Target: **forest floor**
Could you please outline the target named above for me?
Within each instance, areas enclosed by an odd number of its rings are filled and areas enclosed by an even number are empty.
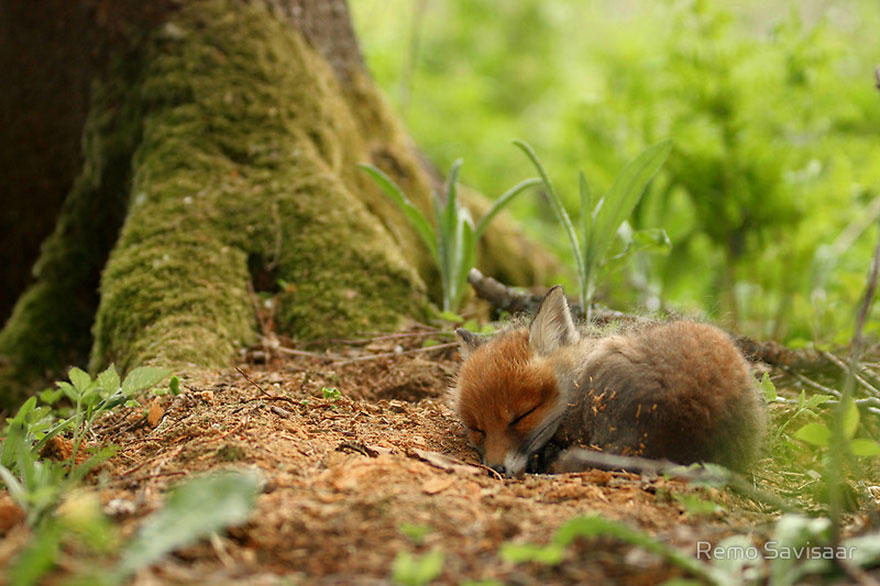
[[[513,584],[554,583],[602,583],[653,584],[689,575],[662,557],[610,537],[575,540],[559,564],[507,561],[498,552],[504,542],[547,544],[565,521],[590,514],[621,522],[693,557],[700,541],[715,544],[733,534],[749,535],[757,545],[766,540],[777,517],[773,510],[729,492],[691,486],[686,481],[599,470],[563,475],[530,475],[505,480],[480,465],[445,397],[458,368],[456,350],[448,345],[422,350],[423,335],[396,335],[336,350],[337,354],[252,352],[235,369],[196,372],[181,377],[181,394],[159,397],[139,408],[119,409],[96,424],[92,441],[97,445],[114,444],[119,450],[86,480],[98,492],[105,512],[119,524],[123,535],[132,535],[147,514],[161,507],[167,490],[189,478],[220,469],[256,469],[263,480],[255,509],[246,524],[177,552],[136,575],[134,583],[361,584],[390,583],[398,557],[441,552],[443,563],[437,582],[457,584],[471,580]],[[26,541],[30,531],[21,523],[8,529],[0,554],[0,568]],[[76,573],[81,562],[74,552],[63,557],[57,579]]]

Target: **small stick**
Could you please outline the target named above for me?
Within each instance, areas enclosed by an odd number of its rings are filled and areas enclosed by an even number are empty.
[[[398,352],[390,352],[358,357],[349,359],[345,359],[332,363],[336,365],[340,365],[382,358],[392,357],[401,355],[412,354],[456,347],[458,346],[458,342],[450,342],[452,343],[439,344],[431,346]]]
[[[235,370],[237,370],[243,377],[260,391],[263,395],[272,396],[266,391],[248,375],[239,367],[235,365]]]
[[[299,356],[309,357],[327,361],[340,360],[345,360],[344,356],[333,354],[325,354],[293,349],[279,346],[274,349],[285,354]]]

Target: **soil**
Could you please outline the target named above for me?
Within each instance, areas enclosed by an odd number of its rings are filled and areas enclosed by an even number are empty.
[[[562,564],[511,563],[499,556],[499,547],[507,541],[546,544],[560,525],[577,516],[597,514],[642,530],[694,556],[697,541],[718,542],[726,536],[768,528],[773,518],[756,503],[725,492],[692,487],[683,481],[596,470],[583,473],[502,478],[480,465],[445,397],[459,365],[451,343],[424,350],[422,335],[404,334],[375,339],[367,345],[337,347],[336,354],[304,352],[283,354],[277,347],[252,350],[235,369],[195,372],[180,378],[182,393],[152,399],[139,408],[122,409],[101,420],[95,431],[94,445],[118,445],[118,453],[88,479],[98,492],[105,511],[121,526],[123,535],[132,535],[145,515],[161,507],[166,491],[190,477],[222,469],[256,469],[265,481],[250,520],[218,537],[180,551],[136,575],[135,583],[374,584],[390,583],[395,559],[402,551],[419,555],[439,549],[445,556],[439,584],[494,579],[507,584],[558,583],[603,583],[652,584],[687,574],[659,557],[611,538],[580,539],[567,549]],[[12,555],[29,533],[23,522],[12,523],[5,546],[0,546],[0,565]],[[690,494],[720,505],[708,513],[690,513],[680,496]],[[75,559],[61,573],[77,569]]]

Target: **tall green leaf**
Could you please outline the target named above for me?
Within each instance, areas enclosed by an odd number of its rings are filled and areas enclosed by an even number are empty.
[[[646,187],[669,155],[673,144],[670,140],[665,140],[649,147],[627,165],[614,180],[612,186],[602,199],[596,212],[585,249],[584,265],[594,268],[604,257],[607,252],[619,226],[632,214]]]
[[[501,210],[505,206],[517,195],[532,186],[540,184],[543,180],[536,178],[531,178],[522,181],[508,190],[497,199],[486,213],[476,225],[475,234],[475,240],[479,240],[491,221]]]
[[[438,253],[434,232],[430,224],[424,216],[409,200],[400,189],[387,175],[377,168],[368,164],[359,164],[358,167],[368,173],[387,196],[395,202],[408,219],[427,248],[435,262],[439,262]]]
[[[533,164],[538,172],[546,188],[548,199],[557,217],[564,228],[567,236],[569,240],[576,263],[577,270],[579,275],[584,274],[584,259],[582,256],[576,232],[559,196],[554,187],[546,171],[532,147],[523,141],[514,139],[513,143],[524,152]]]

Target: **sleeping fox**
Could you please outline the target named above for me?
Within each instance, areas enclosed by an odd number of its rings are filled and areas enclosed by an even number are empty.
[[[464,360],[454,391],[455,404],[471,443],[480,453],[484,464],[507,476],[515,476],[539,462],[537,471],[542,471],[565,448],[588,447],[617,454],[669,460],[679,463],[715,462],[740,471],[757,455],[765,423],[764,408],[745,360],[726,334],[714,326],[688,321],[662,323],[603,337],[591,337],[576,329],[562,289],[559,285],[549,291],[529,326],[504,332],[484,343],[474,334],[463,329],[456,330]]]

